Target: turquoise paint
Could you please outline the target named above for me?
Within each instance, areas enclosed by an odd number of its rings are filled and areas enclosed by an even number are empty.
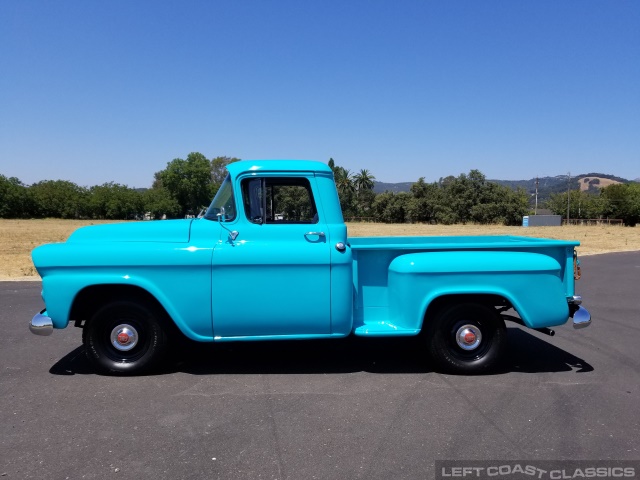
[[[393,336],[412,336],[416,335],[420,332],[420,328],[406,328],[400,325],[397,325],[389,321],[379,321],[375,322],[369,322],[353,329],[356,336],[384,337]]]
[[[573,249],[579,242],[551,240],[509,236],[489,237],[386,237],[378,244],[378,237],[359,237],[350,239],[354,255],[354,285],[357,291],[354,307],[354,326],[356,334],[368,334],[373,330],[367,326],[388,322],[404,332],[420,330],[429,303],[442,296],[461,294],[479,294],[498,295],[510,301],[527,326],[538,328],[565,324],[569,315],[567,300],[573,294]]]
[[[213,337],[211,321],[211,260],[213,249],[220,237],[220,226],[213,222],[198,220],[191,226],[191,241],[170,243],[153,240],[126,242],[128,226],[132,228],[135,238],[140,238],[141,226],[150,225],[152,234],[156,232],[155,222],[120,224],[113,225],[119,236],[119,241],[89,240],[112,225],[85,227],[87,240],[40,246],[33,251],[33,261],[43,279],[43,290],[47,308],[55,328],[63,328],[67,326],[69,314],[73,301],[83,288],[92,285],[128,285],[140,287],[152,294],[162,305],[185,335],[195,340],[209,340]],[[183,230],[185,222],[167,222],[179,230]],[[90,232],[93,227],[97,232]]]
[[[347,243],[347,236],[331,171],[326,165],[303,161],[292,171],[292,162],[262,161],[230,164],[229,169],[234,185],[237,215],[233,221],[223,223],[227,229],[238,232],[238,237],[232,242],[227,235],[217,246],[213,260],[213,278],[244,286],[240,290],[228,292],[227,301],[216,302],[216,285],[214,280],[213,324],[215,338],[284,335],[347,335],[351,330],[352,292],[344,287],[351,283],[351,251],[339,252],[334,248],[337,242]],[[309,182],[318,213],[318,223],[285,225],[251,223],[244,214],[240,185],[243,180],[257,175],[267,178],[293,176],[306,178]],[[324,236],[308,235],[309,232],[323,232]]]
[[[193,340],[206,341],[330,338],[348,335],[381,336],[415,335],[421,330],[429,304],[443,295],[482,294],[500,295],[510,301],[529,327],[539,328],[563,324],[568,320],[567,299],[574,294],[573,251],[579,242],[507,236],[482,237],[366,237],[348,238],[330,168],[321,163],[304,161],[242,161],[228,166],[234,197],[235,218],[221,223],[207,219],[140,222],[84,227],[74,232],[66,243],[40,246],[32,252],[35,266],[42,277],[45,304],[55,328],[66,328],[74,299],[85,288],[92,285],[131,285],[144,289],[156,298],[184,334]],[[294,177],[307,179],[319,214],[316,224],[257,224],[246,219],[240,186],[243,179],[254,177]],[[338,243],[351,244],[343,252],[335,247]],[[231,232],[238,232],[234,241]],[[309,233],[324,232],[324,236]]]
[[[189,241],[190,227],[193,219],[186,219],[184,220],[152,221],[140,222],[133,222],[122,224],[112,224],[81,227],[72,234],[67,241],[68,243],[85,242],[102,242],[106,241],[113,242],[134,242],[185,243]]]
[[[525,252],[475,251],[451,251],[410,254],[397,257],[389,266],[389,315],[400,327],[421,329],[428,305],[437,298],[448,295],[471,294],[488,294],[502,296],[512,303],[527,326],[534,328],[548,327],[565,323],[569,314],[561,274],[561,266],[556,260],[544,254]]]
[[[432,237],[354,237],[350,239],[353,248],[359,250],[382,250],[390,248],[401,250],[416,249],[426,249],[430,250],[439,249],[471,250],[489,248],[504,249],[520,249],[554,247],[577,247],[580,243],[576,241],[571,241],[513,236],[436,236]]]
[[[296,176],[302,173],[332,176],[332,171],[327,165],[316,161],[300,160],[245,160],[245,161],[230,163],[227,168],[233,180],[244,174],[254,174],[256,175],[266,173],[282,173],[282,176]]]

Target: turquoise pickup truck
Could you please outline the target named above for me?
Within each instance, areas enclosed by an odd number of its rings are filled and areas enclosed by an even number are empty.
[[[83,342],[89,358],[101,373],[138,374],[148,371],[162,359],[170,339],[183,335],[194,341],[211,342],[337,338],[352,335],[368,337],[422,336],[424,348],[440,370],[466,374],[482,373],[494,368],[506,351],[505,319],[553,335],[549,327],[565,324],[571,317],[575,329],[590,325],[591,318],[574,289],[574,280],[580,276],[575,249],[579,242],[505,236],[451,237],[392,237],[348,238],[331,170],[317,161],[239,161],[228,166],[228,175],[203,218],[101,225],[79,228],[64,243],[43,245],[32,251],[33,263],[42,278],[45,309],[31,319],[30,330],[37,335],[48,335],[72,322],[83,329]]]

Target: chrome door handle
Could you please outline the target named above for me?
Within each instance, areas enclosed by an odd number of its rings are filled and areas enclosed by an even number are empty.
[[[314,236],[325,237],[325,233],[323,232],[312,232],[314,231],[305,233],[305,236]]]

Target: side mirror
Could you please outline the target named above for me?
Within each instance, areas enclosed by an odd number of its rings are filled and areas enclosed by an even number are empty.
[[[231,242],[235,241],[239,234],[239,232],[234,230],[234,231],[229,230],[226,226],[222,225],[222,227],[228,231]],[[225,211],[224,207],[220,207],[220,211],[217,215],[218,220],[220,224],[224,223],[225,219]]]

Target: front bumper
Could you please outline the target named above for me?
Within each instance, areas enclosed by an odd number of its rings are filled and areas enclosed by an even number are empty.
[[[34,316],[31,321],[29,325],[29,330],[34,334],[42,336],[48,336],[52,334],[53,330],[53,326],[52,319],[46,315],[46,310],[42,310],[42,311]]]
[[[591,323],[591,316],[587,309],[581,306],[582,300],[581,296],[575,295],[569,302],[570,312],[570,316],[573,321],[573,325],[574,329],[579,329],[588,327]]]

